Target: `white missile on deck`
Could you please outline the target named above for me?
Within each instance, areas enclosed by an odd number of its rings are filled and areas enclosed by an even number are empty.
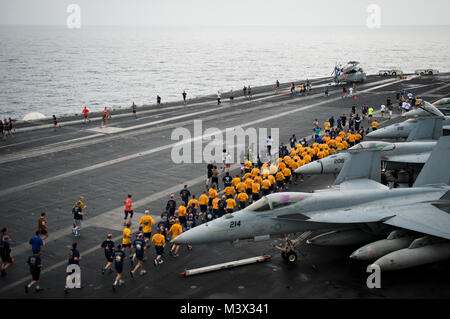
[[[335,230],[321,234],[312,238],[307,240],[307,244],[319,246],[339,246],[352,245],[366,243],[373,240],[377,238],[377,237],[369,233],[363,231],[359,229],[344,229],[340,230]]]
[[[194,269],[186,270],[179,274],[186,277],[189,276],[205,273],[218,270],[227,269],[250,264],[267,261],[271,259],[271,255],[266,255],[262,256],[258,256],[240,260],[233,261],[225,263],[208,266]]]
[[[370,243],[358,249],[350,255],[350,258],[360,260],[365,260],[369,261],[378,259],[385,255],[398,250],[409,247],[412,242],[418,236],[401,230],[395,230],[385,239]]]
[[[373,263],[378,265],[382,271],[390,271],[399,270],[416,266],[418,266],[436,262],[450,258],[450,240],[443,241],[438,239],[437,242],[433,243],[433,239],[427,236],[415,240],[408,248],[392,252],[380,258]]]

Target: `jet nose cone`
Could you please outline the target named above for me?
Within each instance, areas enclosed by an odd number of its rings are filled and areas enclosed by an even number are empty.
[[[359,248],[350,255],[351,260],[352,259],[359,260],[369,260],[371,255],[369,249],[361,248]]]
[[[200,225],[185,232],[179,235],[174,239],[173,239],[169,242],[176,244],[201,244],[206,242],[207,232],[205,225]]]
[[[387,128],[380,128],[382,129],[378,129],[367,134],[368,137],[375,138],[382,138],[388,133],[386,129]]]
[[[294,172],[300,174],[321,174],[322,172],[322,165],[320,161],[315,161],[304,165],[296,169]]]

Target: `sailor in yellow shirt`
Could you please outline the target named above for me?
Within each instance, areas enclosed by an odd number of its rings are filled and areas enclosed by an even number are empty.
[[[324,124],[324,129],[326,133],[330,132],[330,126],[331,126],[329,121],[326,121]]]
[[[154,220],[153,219],[149,214],[149,210],[145,210],[144,216],[142,216],[139,222],[139,224],[143,226],[143,231],[144,239],[147,244],[151,240],[152,226],[154,224]]]
[[[277,190],[282,190],[284,187],[284,175],[280,170],[279,173],[278,171],[276,175],[275,178],[276,176],[277,186]]]
[[[233,198],[236,192],[234,187],[233,186],[229,186],[224,189],[224,192],[228,199],[229,198]]]
[[[269,179],[264,179],[261,184],[261,185],[263,196],[268,196],[266,195],[270,194],[270,189],[271,183]]]
[[[306,164],[310,162],[311,162],[311,156],[307,154],[305,157],[303,157],[304,164]]]
[[[236,189],[238,193],[245,192],[246,192],[246,187],[245,183],[241,182],[236,186]]]
[[[343,144],[339,142],[340,143],[337,143],[336,147],[338,151],[340,151],[346,148],[344,146]]]
[[[269,180],[271,184],[270,183],[270,187],[269,189],[272,193],[275,189],[275,186],[276,180],[274,176],[275,175],[268,175],[267,179]]]
[[[209,189],[208,194],[209,199],[208,204],[208,206],[212,206],[212,202],[213,200],[217,195],[218,194],[216,190],[213,185],[213,187]]]
[[[219,208],[218,203],[220,200],[219,196],[217,196],[213,199],[212,204],[213,212],[217,217],[218,213]]]
[[[281,161],[280,161],[278,165],[278,169],[279,171],[283,171],[286,167],[285,163]]]
[[[335,149],[334,148],[330,148],[328,151],[329,155],[331,155],[335,154]]]
[[[287,186],[290,182],[291,176],[291,170],[289,168],[285,168],[283,171],[284,178],[284,182],[287,190]]]
[[[296,149],[292,149],[290,153],[290,157],[292,157],[292,158],[296,156],[297,154],[297,150]]]
[[[236,189],[237,187],[237,186],[241,181],[240,176],[239,178],[239,174],[238,176],[237,174],[235,178],[233,178],[232,183],[232,184]]]
[[[178,209],[178,217],[180,224],[186,227],[186,212],[187,210],[183,203],[182,203]]]
[[[249,173],[245,173],[242,180],[244,181],[249,178],[252,178],[252,176],[251,172],[247,172]]]
[[[261,184],[262,180],[262,177],[258,175],[258,177],[257,175],[254,179],[254,183],[256,183]]]
[[[204,215],[207,211],[208,201],[208,197],[206,192],[205,190],[201,196],[200,194],[199,201],[200,211],[201,215],[200,218],[202,219]]]
[[[232,198],[228,198],[226,201],[226,209],[227,213],[231,214],[232,212],[233,214],[234,209],[237,205],[235,200]]]
[[[250,196],[252,192],[252,190],[253,180],[251,178],[247,178],[245,181],[246,189],[246,193]]]
[[[125,248],[128,247],[129,256],[132,256],[132,251],[131,247],[132,239],[131,229],[130,228],[131,224],[129,223],[128,222],[123,230],[122,246]]]
[[[258,183],[253,183],[252,186],[252,202],[254,202],[258,200],[259,198],[260,184]]]
[[[362,138],[361,134],[357,133],[355,135],[355,142],[356,144],[359,143],[359,142]]]
[[[252,177],[255,177],[259,175],[260,174],[260,170],[256,167],[252,169],[251,173]]]
[[[347,138],[349,143],[350,148],[351,147],[355,145],[355,135],[350,133],[349,133]]]
[[[371,125],[372,125],[372,129],[374,132],[377,128],[379,124],[374,120]]]
[[[342,143],[343,144],[345,149],[348,148],[349,145],[348,145],[347,141],[343,140]]]
[[[172,225],[169,231],[169,232],[171,235],[171,240],[175,239],[178,236],[183,232],[182,225],[181,227],[179,219],[176,219],[175,224]],[[180,245],[174,244],[173,243],[170,251],[169,254],[177,258],[179,256],[178,253]]]
[[[248,160],[244,162],[244,164],[245,172],[248,173],[250,172],[253,165],[251,161]]]
[[[325,157],[325,153],[321,150],[317,153],[317,157],[320,159],[324,158]]]
[[[157,257],[156,258],[154,261],[155,266],[160,264],[163,263],[162,256],[164,252],[165,240],[164,234],[163,236],[162,233],[162,229],[159,229],[157,234],[155,234],[152,238],[152,242],[155,246],[156,252]]]
[[[240,209],[244,209],[246,206],[246,201],[247,201],[249,197],[248,196],[245,192],[242,192],[237,195],[237,199],[239,204],[239,207]]]
[[[195,195],[192,195],[192,199],[190,201],[189,199],[188,206],[192,206],[193,207],[197,210],[199,205],[199,201],[196,199]]]

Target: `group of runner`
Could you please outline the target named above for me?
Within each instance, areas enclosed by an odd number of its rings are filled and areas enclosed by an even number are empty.
[[[6,119],[6,118],[2,121],[0,118],[0,135],[3,140],[5,140],[7,136],[13,136],[13,129],[14,121],[10,118]]]

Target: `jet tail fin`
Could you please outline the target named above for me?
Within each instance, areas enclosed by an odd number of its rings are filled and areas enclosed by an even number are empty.
[[[429,158],[422,169],[413,186],[414,187],[419,187],[429,185],[450,185],[450,136],[442,136],[438,141]]]
[[[381,163],[381,152],[378,150],[365,150],[363,151],[349,151],[350,157],[345,163],[338,176],[335,182],[337,185],[342,183],[346,181],[358,179],[370,179],[380,183]]]
[[[422,139],[437,140],[442,134],[442,129],[443,119],[436,117],[428,117],[424,118],[419,118],[414,128],[408,136],[407,141],[421,140]]]

